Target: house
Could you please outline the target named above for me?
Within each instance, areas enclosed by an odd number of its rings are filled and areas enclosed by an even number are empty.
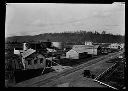
[[[73,48],[66,53],[66,58],[70,58],[75,59],[83,58],[87,56],[87,54],[94,55],[98,55],[100,53],[101,49],[99,45],[94,45],[96,46],[92,45],[74,45]]]
[[[46,60],[43,55],[34,53],[32,53],[32,54],[26,57],[25,58],[24,62],[25,64],[25,68],[28,69],[37,69],[45,67],[45,64]]]
[[[119,49],[120,48],[120,44],[116,43],[113,43],[109,45],[109,48],[114,49]]]

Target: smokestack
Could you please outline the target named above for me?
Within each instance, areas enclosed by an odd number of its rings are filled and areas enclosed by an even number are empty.
[[[23,43],[23,50],[27,50],[27,46],[25,45],[28,43]]]

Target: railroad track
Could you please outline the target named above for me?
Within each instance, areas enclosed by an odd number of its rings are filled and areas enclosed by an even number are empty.
[[[16,87],[39,87],[46,84],[50,84],[57,79],[72,73],[84,68],[92,65],[100,61],[105,60],[106,60],[106,61],[114,58],[118,56],[124,52],[115,52],[117,53],[112,53],[98,58],[94,59],[91,60],[87,62],[77,66],[70,69],[68,69],[53,76],[49,78],[42,80],[39,81],[34,83],[25,85],[23,84],[18,84],[14,86]]]

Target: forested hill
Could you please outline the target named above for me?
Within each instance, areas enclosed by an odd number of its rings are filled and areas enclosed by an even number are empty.
[[[82,44],[86,41],[91,41],[95,43],[115,43],[115,42],[119,43],[123,43],[124,41],[124,36],[118,35],[108,34],[104,31],[101,33],[95,32],[97,31],[93,32],[79,31],[75,32],[71,32],[55,33],[49,33],[41,34],[33,36],[17,36],[9,37],[5,40],[8,40],[5,42],[34,42],[47,41],[48,39],[52,42],[55,41],[62,42],[75,43],[79,44],[83,43]]]

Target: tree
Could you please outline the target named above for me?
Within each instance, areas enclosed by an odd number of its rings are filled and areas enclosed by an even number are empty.
[[[106,31],[102,31],[102,34],[106,34]]]

